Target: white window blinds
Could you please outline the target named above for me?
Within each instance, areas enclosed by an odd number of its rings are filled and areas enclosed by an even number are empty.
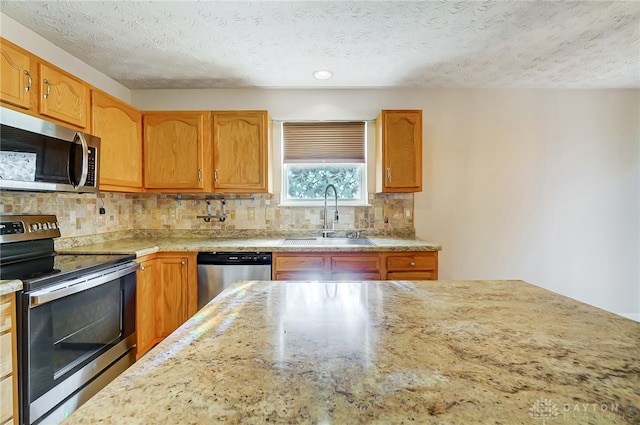
[[[284,163],[365,163],[365,122],[308,122],[302,123],[288,122],[283,124],[283,141]]]

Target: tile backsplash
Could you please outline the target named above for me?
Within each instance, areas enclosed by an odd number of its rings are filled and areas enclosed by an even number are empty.
[[[44,193],[9,191],[0,193],[0,214],[57,214],[63,237],[71,237],[124,232],[141,229],[150,230],[197,230],[199,234],[210,230],[213,236],[245,230],[263,233],[298,231],[321,231],[323,223],[323,207],[280,207],[270,194],[255,195],[253,199],[235,199],[231,194],[226,200],[227,219],[223,222],[213,218],[209,223],[195,217],[199,215],[206,215],[206,200],[210,199],[213,214],[220,214],[222,207],[221,201],[212,199],[212,195],[183,195],[181,200],[175,195],[103,193],[98,194]],[[368,235],[414,235],[413,208],[413,194],[369,194],[370,207],[339,206],[340,222],[335,228],[339,231],[365,230]],[[100,207],[104,208],[105,214],[99,214]]]

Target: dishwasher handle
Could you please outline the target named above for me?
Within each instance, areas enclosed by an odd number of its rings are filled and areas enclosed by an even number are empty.
[[[200,265],[272,265],[272,254],[269,252],[204,252],[197,255],[197,264]]]

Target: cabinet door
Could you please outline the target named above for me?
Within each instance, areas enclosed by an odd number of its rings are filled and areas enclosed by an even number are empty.
[[[377,131],[377,155],[382,156],[377,161],[377,170],[376,191],[381,192],[420,192],[422,188],[422,110],[383,110],[376,121]]]
[[[158,272],[157,259],[140,262],[140,268],[137,272],[136,297],[136,324],[137,346],[136,358],[139,358],[152,348],[156,341],[156,334],[155,330],[156,324],[155,310],[156,306],[156,298],[155,288]]]
[[[144,129],[144,188],[154,189],[202,191],[207,188],[205,184],[205,139],[208,133],[209,113],[205,112],[168,112],[164,113],[145,113],[143,117]]]
[[[40,87],[39,114],[82,128],[86,128],[88,123],[89,89],[83,82],[59,70],[40,63],[39,65]]]
[[[3,102],[26,109],[30,109],[30,91],[35,78],[30,67],[30,56],[22,50],[16,48],[12,45],[2,39],[0,55],[0,95]]]
[[[270,130],[268,114],[266,111],[240,111],[236,112],[214,112],[213,121],[214,190],[220,192],[268,192],[270,188],[269,180],[270,158]]]
[[[92,115],[92,133],[101,138],[100,153],[100,190],[108,190],[134,192],[142,192],[142,116],[140,112],[118,100],[100,92],[92,91],[91,95]]]
[[[162,257],[157,259],[159,283],[156,286],[156,336],[162,338],[167,336],[188,319],[188,301],[187,297],[188,277],[188,258],[186,257]]]
[[[16,346],[16,313],[15,294],[11,293],[0,296],[0,423],[17,423],[18,417],[18,387],[17,374],[18,370]]]

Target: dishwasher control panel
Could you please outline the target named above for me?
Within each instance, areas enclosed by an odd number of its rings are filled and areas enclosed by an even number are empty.
[[[225,265],[271,265],[272,257],[272,253],[258,252],[207,252],[207,253],[198,253],[197,263],[200,264]]]

